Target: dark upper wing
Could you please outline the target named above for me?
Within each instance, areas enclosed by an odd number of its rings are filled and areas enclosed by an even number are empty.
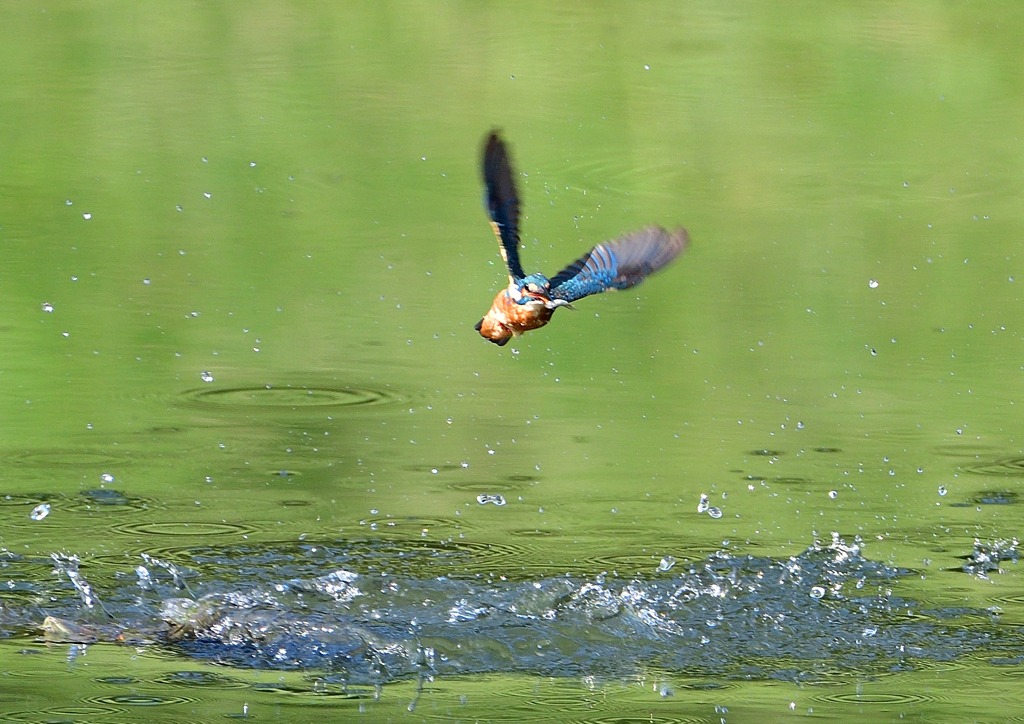
[[[571,302],[584,297],[611,289],[623,289],[636,285],[646,277],[665,266],[687,247],[689,240],[686,230],[681,227],[671,232],[659,227],[649,227],[642,230],[630,233],[616,240],[595,246],[590,252],[568,266],[551,279],[551,298]]]
[[[500,244],[501,255],[507,264],[510,274],[518,280],[525,276],[519,260],[519,199],[506,146],[496,132],[492,132],[487,139],[483,155],[483,174],[486,187],[486,199],[488,211]]]

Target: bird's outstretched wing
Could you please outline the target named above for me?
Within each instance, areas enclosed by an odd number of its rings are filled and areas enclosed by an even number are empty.
[[[664,267],[689,245],[689,237],[685,229],[680,227],[671,232],[659,227],[654,226],[622,236],[618,239],[595,246],[591,251],[562,270],[550,280],[550,298],[571,302],[587,296],[611,289],[623,289],[636,285],[649,275]]]
[[[492,132],[486,140],[483,156],[483,174],[486,187],[486,199],[488,211],[499,243],[502,256],[508,267],[510,275],[517,280],[525,276],[519,260],[519,231],[518,227],[520,208],[520,203],[506,146],[496,131]]]

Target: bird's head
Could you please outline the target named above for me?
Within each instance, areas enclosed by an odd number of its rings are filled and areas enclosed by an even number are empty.
[[[519,280],[513,280],[509,287],[510,296],[517,304],[522,305],[530,303],[542,303],[545,307],[552,309],[562,306],[568,306],[568,303],[562,300],[552,299],[550,295],[550,280],[542,274],[536,273]]]

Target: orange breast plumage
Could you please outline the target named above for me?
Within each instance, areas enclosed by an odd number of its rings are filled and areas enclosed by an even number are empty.
[[[511,298],[506,288],[497,294],[489,311],[476,327],[482,336],[503,346],[512,337],[543,326],[549,322],[554,309],[548,309],[541,300],[527,302],[526,304],[518,304]]]

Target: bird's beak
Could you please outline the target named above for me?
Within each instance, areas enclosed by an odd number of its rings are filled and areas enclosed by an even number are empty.
[[[547,309],[553,310],[562,307],[573,308],[569,302],[561,299],[551,299],[550,296],[544,293],[529,293],[530,298],[542,301]]]
[[[522,293],[524,297],[535,300],[542,301],[547,309],[555,309],[561,307],[566,307],[574,309],[569,302],[559,299],[553,299],[547,294],[543,292],[536,292],[528,291],[524,289]]]

